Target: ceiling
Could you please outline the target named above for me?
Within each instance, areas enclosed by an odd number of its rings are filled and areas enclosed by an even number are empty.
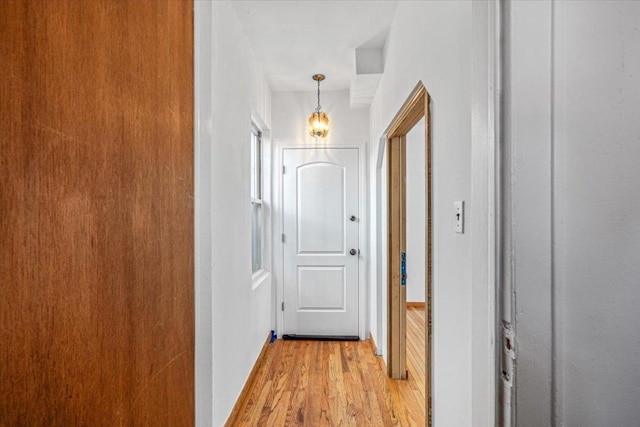
[[[275,1],[245,1],[233,0],[233,5],[257,58],[261,64],[273,91],[315,90],[316,84],[311,78],[312,74],[323,73],[327,78],[322,84],[322,90],[348,90],[355,75],[355,48],[381,48],[386,39],[385,34],[390,26],[398,1],[333,1],[329,0]]]

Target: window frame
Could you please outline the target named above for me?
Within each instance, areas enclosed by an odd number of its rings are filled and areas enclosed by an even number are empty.
[[[263,160],[263,133],[259,127],[252,121],[251,125],[250,186],[251,215],[253,215],[253,210],[255,206],[259,206],[260,219],[259,230],[259,239],[260,243],[259,254],[259,265],[255,269],[254,251],[253,244],[255,240],[254,236],[253,221],[253,217],[251,223],[251,265],[252,275],[256,276],[265,270],[264,265],[265,259],[265,217],[263,197],[264,193]]]

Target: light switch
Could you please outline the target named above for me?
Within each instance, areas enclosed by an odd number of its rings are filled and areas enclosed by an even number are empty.
[[[455,232],[462,234],[464,233],[464,201],[454,201],[455,221]]]

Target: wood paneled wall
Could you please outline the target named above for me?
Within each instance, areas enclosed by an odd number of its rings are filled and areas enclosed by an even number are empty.
[[[194,419],[193,158],[193,1],[86,0],[0,0],[0,426],[190,425]]]

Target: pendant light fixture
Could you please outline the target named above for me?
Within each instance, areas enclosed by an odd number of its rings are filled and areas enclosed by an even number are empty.
[[[324,80],[325,76],[322,74],[317,74],[312,77],[317,83],[317,106],[314,112],[310,116],[308,120],[309,128],[309,132],[312,137],[318,138],[322,138],[326,137],[329,131],[329,118],[327,114],[321,111],[320,98],[320,82]]]

